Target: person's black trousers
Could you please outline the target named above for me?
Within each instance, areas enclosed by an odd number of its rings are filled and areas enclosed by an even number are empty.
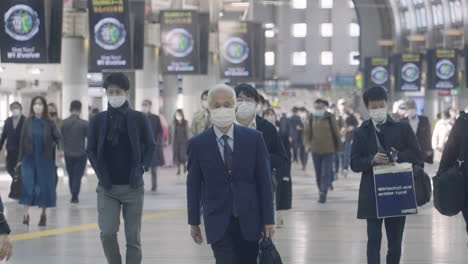
[[[259,245],[258,241],[248,241],[243,238],[238,218],[232,217],[228,228],[225,234],[221,240],[216,242],[211,245],[216,260],[216,264],[257,264],[257,259],[259,251]]]
[[[309,153],[307,151],[304,145],[302,144],[301,144],[299,149],[300,155],[301,164],[304,171],[307,168],[308,158]]]
[[[293,141],[291,145],[292,152],[293,156],[293,160],[294,162],[298,162],[299,151],[300,149],[300,144],[298,139],[293,139]]]
[[[382,235],[382,225],[385,221],[385,226],[388,242],[388,250],[386,260],[386,264],[399,264],[400,262],[402,250],[402,243],[406,218],[407,217],[394,217],[396,218],[376,219],[367,219],[367,231],[368,235],[367,254],[367,264],[380,264],[380,255]]]
[[[468,194],[465,200],[464,208],[462,210],[463,215],[466,225],[466,231],[468,235]]]
[[[84,156],[77,157],[69,156],[65,156],[65,160],[67,172],[69,177],[69,185],[72,196],[72,200],[77,200],[80,192],[81,184],[81,180],[84,174],[86,167],[87,157],[86,155]]]
[[[6,168],[8,173],[12,178],[12,180],[15,176],[16,172],[16,167],[18,163],[19,155],[19,153],[17,152],[7,152],[6,163]]]

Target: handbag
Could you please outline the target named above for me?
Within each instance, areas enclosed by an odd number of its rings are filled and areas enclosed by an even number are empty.
[[[465,186],[465,182],[463,173],[464,161],[464,154],[466,143],[466,137],[464,137],[461,144],[458,158],[456,166],[438,172],[436,176],[433,177],[433,186],[434,206],[442,215],[449,216],[455,216],[461,211],[464,206],[466,193]]]
[[[275,246],[273,242],[270,238],[263,237],[260,242],[259,249],[259,264],[282,264],[282,261],[280,255]]]
[[[15,174],[10,187],[10,192],[8,197],[12,199],[19,200],[21,197],[22,184],[21,177],[21,167],[20,167],[15,170]]]
[[[413,170],[414,172],[415,189],[417,205],[422,206],[431,201],[432,191],[431,181],[429,176],[424,170],[424,169],[419,166],[414,166]]]

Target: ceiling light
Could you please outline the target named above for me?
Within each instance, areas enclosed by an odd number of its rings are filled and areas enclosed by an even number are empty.
[[[271,29],[275,27],[275,24],[273,23],[266,23],[265,25],[264,23],[264,28],[269,29]]]
[[[30,74],[34,75],[38,75],[41,74],[42,70],[38,68],[34,68],[30,69]]]

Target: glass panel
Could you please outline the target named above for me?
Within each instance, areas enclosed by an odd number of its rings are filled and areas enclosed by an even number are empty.
[[[274,66],[275,64],[275,53],[272,51],[267,51],[269,52],[265,52],[265,65],[268,66]]]
[[[350,23],[349,26],[349,33],[351,37],[359,37],[360,35],[360,25],[356,23]]]
[[[325,9],[329,9],[333,8],[333,0],[320,0],[321,6],[321,8]]]
[[[293,8],[296,9],[306,9],[307,7],[307,0],[293,0],[292,3]]]
[[[265,37],[268,38],[274,38],[275,36],[275,31],[273,30],[266,30],[265,33]]]
[[[349,53],[349,64],[352,65],[359,65],[360,63],[361,62],[357,59],[354,58],[359,55],[359,52],[357,51],[353,51]]]

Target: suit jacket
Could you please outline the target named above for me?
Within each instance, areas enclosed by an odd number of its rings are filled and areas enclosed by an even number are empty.
[[[288,161],[288,157],[285,149],[281,141],[281,139],[276,128],[269,122],[263,118],[257,116],[256,119],[257,130],[262,132],[263,137],[269,153],[270,154],[271,164],[272,169],[279,171]]]
[[[4,145],[5,141],[7,141],[6,148],[7,152],[10,152],[18,154],[19,153],[20,143],[20,139],[22,128],[25,118],[22,114],[16,128],[14,128],[13,123],[13,118],[9,117],[5,122],[0,140],[0,149],[2,149]]]
[[[433,151],[432,142],[432,138],[431,125],[428,118],[425,116],[418,116],[419,120],[418,127],[417,126],[416,136],[420,147],[422,152],[421,154],[423,158],[424,161],[428,163],[433,163],[433,154],[428,156],[426,152]],[[408,122],[409,124],[409,120],[410,119],[406,118],[401,121]]]
[[[468,129],[468,114],[462,112],[459,117],[456,121],[449,135],[448,140],[444,149],[440,163],[439,171],[445,170],[457,165],[458,163],[460,152],[462,153],[464,162],[462,167],[467,185],[468,183],[468,168],[467,164],[468,156],[468,137],[466,133]]]
[[[128,108],[127,117],[127,128],[132,150],[132,165],[130,179],[130,184],[133,189],[143,185],[143,177],[144,171],[150,167],[155,146],[154,137],[149,121],[145,114]],[[96,114],[91,120],[88,132],[87,154],[90,162],[98,178],[99,184],[109,190],[112,186],[104,156],[104,147],[106,138],[107,126],[107,111]]]
[[[351,169],[355,172],[362,173],[359,191],[358,214],[358,218],[363,219],[377,218],[372,159],[378,151],[375,128],[371,120],[367,120],[357,130],[354,136],[351,152]],[[383,146],[387,146],[388,150],[393,147],[398,151],[398,163],[402,163],[407,162],[417,164],[421,164],[421,152],[415,135],[409,123],[394,121],[389,115],[383,132],[384,136]]]
[[[235,202],[243,237],[247,240],[253,241],[259,239],[266,224],[274,224],[273,194],[272,189],[270,161],[267,149],[261,133],[255,130],[235,125],[234,130],[234,140],[232,177],[228,177],[228,173],[220,152],[213,127],[190,139],[188,150],[188,169],[187,188],[188,210],[188,224],[193,225],[200,225],[200,210],[202,205],[207,240],[211,244],[220,240],[226,232],[232,216],[233,206]]]
[[[55,151],[56,147],[60,145],[60,134],[54,122],[53,121],[44,119],[44,148],[43,155],[50,159],[55,159]],[[19,159],[21,160],[24,156],[29,155],[33,155],[34,151],[33,137],[32,126],[32,118],[27,118],[24,122],[22,129],[20,141],[20,146]]]
[[[163,129],[160,118],[156,115],[151,113],[147,115],[147,116],[154,135],[154,140],[156,144],[152,160],[152,166],[163,166],[165,163],[163,152]]]

